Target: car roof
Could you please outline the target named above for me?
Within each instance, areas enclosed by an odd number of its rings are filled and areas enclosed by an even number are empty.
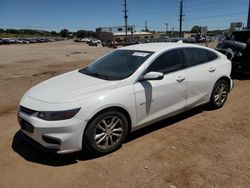
[[[149,51],[153,52],[160,53],[167,50],[180,47],[192,47],[205,48],[205,47],[198,45],[184,43],[178,42],[160,42],[156,43],[149,43],[139,44],[123,47],[119,49],[132,50],[145,51]]]

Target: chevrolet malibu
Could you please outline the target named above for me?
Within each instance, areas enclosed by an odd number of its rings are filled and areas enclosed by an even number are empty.
[[[212,49],[195,45],[179,43],[149,43],[124,47],[113,51],[102,57],[86,67],[54,77],[31,88],[21,99],[18,114],[18,120],[25,138],[37,148],[60,154],[79,151],[85,148],[90,152],[98,154],[106,154],[116,150],[120,147],[129,133],[140,128],[166,118],[203,104],[209,104],[213,109],[221,108],[227,99],[228,94],[234,85],[230,78],[231,68],[231,62],[222,54]]]

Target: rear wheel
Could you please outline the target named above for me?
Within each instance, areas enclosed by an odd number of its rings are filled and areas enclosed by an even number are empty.
[[[112,152],[116,150],[121,146],[125,139],[127,135],[128,131],[128,121],[124,114],[118,111],[106,111],[96,117],[90,124],[87,128],[84,135],[84,142],[86,146],[86,147],[91,153],[98,154],[106,154]]]
[[[218,81],[217,81],[213,89],[210,100],[209,104],[213,109],[217,109],[223,107],[223,106],[225,103],[226,102],[229,90],[229,85],[227,81],[225,80],[220,80]]]

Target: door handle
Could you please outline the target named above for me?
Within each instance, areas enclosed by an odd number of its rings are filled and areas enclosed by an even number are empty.
[[[178,81],[176,82],[181,82],[185,80],[185,77],[183,77],[179,76],[176,80]]]
[[[217,68],[211,67],[209,68],[209,72],[214,72],[216,69]]]

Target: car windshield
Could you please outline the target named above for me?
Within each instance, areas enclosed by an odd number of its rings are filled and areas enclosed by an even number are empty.
[[[121,80],[126,78],[133,74],[139,67],[142,63],[146,61],[153,53],[153,52],[146,51],[126,50],[117,50],[112,52],[98,60],[94,63],[83,69],[79,70],[80,73],[106,80]]]

